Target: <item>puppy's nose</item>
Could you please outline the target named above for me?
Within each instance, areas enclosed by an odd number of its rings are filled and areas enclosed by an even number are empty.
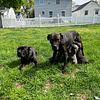
[[[57,45],[55,45],[53,46],[54,50],[58,50],[58,49]]]

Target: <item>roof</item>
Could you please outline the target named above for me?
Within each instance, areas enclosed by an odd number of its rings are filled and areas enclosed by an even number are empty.
[[[80,10],[83,8],[91,2],[93,2],[98,3],[95,1],[91,1],[93,0],[90,1],[85,3],[81,5],[76,9],[71,12],[74,12]]]
[[[75,5],[73,6],[72,7],[72,11],[76,10],[80,5]]]

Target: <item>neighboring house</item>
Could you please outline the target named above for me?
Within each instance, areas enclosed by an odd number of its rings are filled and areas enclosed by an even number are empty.
[[[72,11],[72,16],[75,17],[89,17],[100,16],[100,5],[95,1],[91,0],[91,1],[85,3],[79,6],[79,7]]]
[[[72,16],[72,0],[34,0],[34,3],[35,17],[43,16],[41,17],[57,17],[58,15],[63,17],[67,17]]]

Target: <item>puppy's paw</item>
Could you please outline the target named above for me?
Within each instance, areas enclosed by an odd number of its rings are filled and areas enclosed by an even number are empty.
[[[62,70],[62,74],[66,74],[66,70]]]

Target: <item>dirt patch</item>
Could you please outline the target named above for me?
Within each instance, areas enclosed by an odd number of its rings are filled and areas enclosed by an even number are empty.
[[[88,95],[86,94],[77,94],[77,95],[76,99],[79,100],[87,100],[88,99]]]
[[[70,75],[72,78],[75,78],[77,73],[79,72],[79,69],[77,68],[74,70],[73,71]]]
[[[22,84],[17,82],[16,84],[15,84],[17,89],[19,89],[23,87],[23,85]]]
[[[49,91],[47,90],[49,90],[53,87],[52,86],[51,82],[47,81],[44,86],[43,89],[43,90],[45,93]]]

